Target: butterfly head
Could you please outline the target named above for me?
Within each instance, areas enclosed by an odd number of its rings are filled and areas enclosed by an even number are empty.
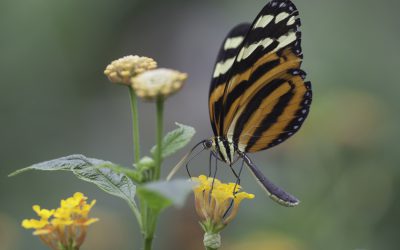
[[[204,149],[211,149],[215,147],[215,142],[213,138],[209,138],[211,139],[207,139],[202,142]]]

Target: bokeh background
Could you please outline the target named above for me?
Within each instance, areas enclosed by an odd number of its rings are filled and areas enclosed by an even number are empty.
[[[80,0],[1,0],[0,8],[0,250],[44,249],[39,240],[20,227],[20,220],[34,216],[31,206],[38,203],[45,207],[56,207],[60,199],[80,190],[98,202],[92,214],[102,220],[92,226],[84,250],[140,249],[140,235],[133,216],[125,203],[98,190],[92,185],[78,181],[69,173],[30,172],[13,178],[7,178],[8,173],[32,163],[75,153],[108,160],[129,166],[132,160],[129,100],[126,88],[110,84],[103,74],[104,67],[112,60],[128,54],[146,55],[155,58],[161,66],[188,72],[190,78],[183,90],[166,102],[166,130],[173,129],[175,121],[194,126],[198,131],[192,143],[211,136],[207,106],[207,96],[211,72],[220,43],[230,28],[239,22],[252,21],[266,1],[222,0],[218,1]],[[284,208],[269,200],[245,171],[242,182],[246,191],[256,193],[256,199],[244,202],[238,217],[223,233],[223,249],[292,250],[399,249],[400,205],[399,134],[400,118],[398,101],[400,97],[399,70],[400,18],[398,14],[400,3],[394,1],[296,0],[302,19],[304,62],[303,66],[313,84],[314,98],[310,116],[298,134],[280,146],[251,156],[271,179],[300,198],[302,202],[297,208]],[[202,236],[190,198],[184,209],[170,209],[162,215],[154,249],[201,249]],[[154,104],[140,103],[143,152],[152,146],[154,139]],[[206,171],[208,155],[204,153],[192,166],[197,174]],[[166,160],[163,171],[164,176],[185,152]],[[229,171],[221,171],[221,178],[231,178]]]

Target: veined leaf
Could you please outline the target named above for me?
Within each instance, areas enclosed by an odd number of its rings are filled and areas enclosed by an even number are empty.
[[[167,135],[163,138],[162,147],[162,157],[164,158],[171,155],[188,144],[194,135],[196,130],[192,127],[185,125],[177,123],[176,124],[179,128],[176,129],[166,134]],[[157,146],[153,146],[152,150],[151,148],[151,152],[154,156],[155,152],[156,154]]]
[[[136,191],[136,187],[130,178],[129,178],[123,173],[118,173],[109,168],[99,168],[95,166],[88,166],[84,167],[77,167],[72,169],[73,173],[80,179],[94,184],[104,191],[110,194],[121,198],[128,202],[131,207],[137,207],[134,199]]]
[[[93,158],[89,158],[83,155],[79,154],[75,154],[73,155],[67,156],[47,161],[35,164],[25,168],[20,169],[10,174],[9,173],[9,177],[17,175],[26,171],[33,170],[53,171],[60,170],[71,170],[72,168],[98,165],[107,163],[111,163],[106,161]]]
[[[87,157],[83,155],[76,154],[36,164],[16,171],[10,174],[9,176],[14,176],[23,172],[30,170],[55,171],[58,170],[71,171],[79,178],[88,182],[93,183],[106,192],[113,195],[121,198],[128,202],[128,203],[132,209],[137,210],[134,198],[136,191],[136,187],[128,176],[122,171],[120,166],[116,165],[111,162]],[[112,170],[114,169],[119,169],[119,171]]]

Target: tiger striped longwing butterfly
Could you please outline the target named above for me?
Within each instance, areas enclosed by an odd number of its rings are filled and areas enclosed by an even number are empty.
[[[169,179],[185,161],[197,146],[202,145],[204,149],[211,149],[212,155],[231,166],[237,159],[242,159],[272,199],[285,206],[296,206],[300,201],[271,182],[250,159],[247,154],[267,149],[280,144],[298,131],[308,114],[312,98],[311,86],[310,82],[305,82],[305,72],[300,69],[302,61],[300,23],[297,7],[289,0],[273,0],[265,5],[252,24],[247,23],[239,24],[230,31],[224,41],[217,58],[212,77],[209,93],[209,113],[214,137],[203,141],[193,148],[170,173]]]

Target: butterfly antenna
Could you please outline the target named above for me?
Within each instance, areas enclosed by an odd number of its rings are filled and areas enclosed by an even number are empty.
[[[205,146],[205,142],[208,140],[203,140],[197,144],[186,154],[185,155],[174,167],[170,172],[167,177],[166,180],[169,181],[176,173],[185,163],[191,155],[197,148],[198,146],[203,145],[203,150],[196,154],[195,156],[196,156],[200,153],[205,149],[208,148]],[[188,162],[190,162],[191,158]]]

